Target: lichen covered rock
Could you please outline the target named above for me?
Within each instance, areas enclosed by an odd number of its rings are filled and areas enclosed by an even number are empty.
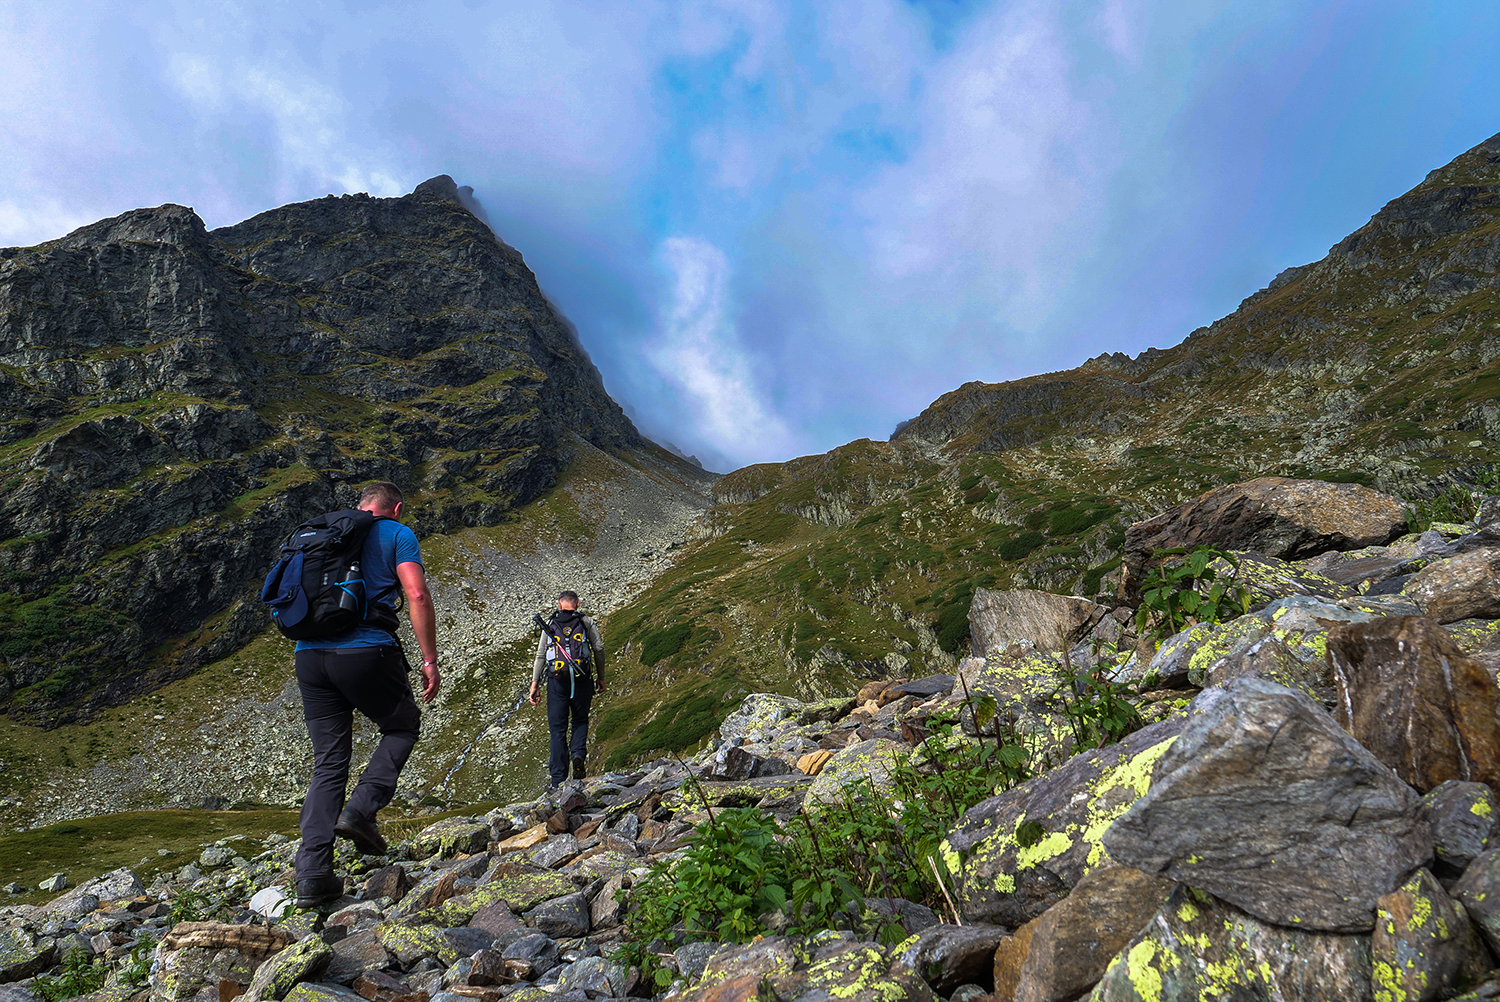
[[[1486,951],[1463,908],[1451,899],[1431,873],[1423,868],[1400,888],[1379,900],[1371,947],[1373,988],[1377,1002],[1432,1002],[1475,984],[1489,967]]]
[[[445,859],[484,851],[490,839],[490,824],[483,818],[454,817],[443,819],[427,827],[411,840],[411,848],[414,856],[419,859],[434,856]]]
[[[1260,678],[1242,678],[1223,689],[1208,689],[1195,700],[1180,738],[1161,758],[1152,788],[1103,835],[1103,843],[1116,861],[1202,888],[1265,921],[1291,927],[1333,931],[1366,931],[1373,927],[1375,899],[1395,889],[1406,874],[1432,857],[1431,832],[1418,817],[1419,797],[1307,696]]]
[[[1232,999],[1236,1002],[1283,1002],[1314,998],[1325,1002],[1372,1002],[1369,936],[1313,932],[1267,924],[1202,891],[1180,886],[1133,941],[1118,953],[1091,994],[1089,1002],[1199,1002],[1210,999]]]
[[[958,903],[966,922],[986,922],[1015,928],[1042,914],[1056,901],[1066,896],[1085,874],[1109,860],[1103,844],[1104,833],[1149,790],[1157,762],[1166,754],[1183,726],[1181,719],[1169,719],[1131,734],[1120,743],[1077,755],[1060,767],[972,807],[940,847],[948,871],[957,874]]]

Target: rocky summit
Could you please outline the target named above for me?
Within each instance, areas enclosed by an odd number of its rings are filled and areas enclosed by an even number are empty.
[[[302,519],[354,501],[353,484],[389,478],[413,489],[412,524],[421,535],[498,522],[554,485],[582,444],[698,473],[641,437],[610,397],[567,321],[547,302],[520,256],[469,211],[452,179],[442,175],[402,198],[334,197],[285,206],[210,233],[192,210],[175,204],[129,212],[36,247],[0,249],[0,445],[6,477],[0,511],[0,700],[13,718],[52,723],[149,689],[236,649],[267,623],[252,591],[280,540]]]

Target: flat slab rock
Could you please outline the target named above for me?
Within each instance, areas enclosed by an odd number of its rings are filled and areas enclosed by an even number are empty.
[[[1264,476],[1245,483],[1216,488],[1150,519],[1127,528],[1124,557],[1126,594],[1136,596],[1140,578],[1153,553],[1167,548],[1207,545],[1221,549],[1254,551],[1285,560],[1307,558],[1332,550],[1348,550],[1385,545],[1406,531],[1405,506],[1401,499],[1357,485]]]
[[[971,627],[974,656],[985,657],[989,652],[1016,642],[1029,642],[1039,650],[1058,651],[1069,649],[1085,637],[1110,611],[1084,598],[1058,595],[1034,589],[994,590],[980,588],[975,591],[968,616]]]
[[[1104,846],[1116,861],[1208,891],[1262,920],[1287,927],[1344,932],[1368,931],[1373,927],[1376,899],[1394,890],[1410,872],[1433,857],[1431,832],[1419,816],[1420,798],[1308,697],[1268,680],[1242,677],[1223,689],[1208,689],[1194,700],[1180,738],[1161,758],[1150,790],[1103,835]]]

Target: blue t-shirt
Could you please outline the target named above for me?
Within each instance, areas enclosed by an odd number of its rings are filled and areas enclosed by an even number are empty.
[[[422,563],[418,541],[413,531],[394,519],[382,518],[375,522],[367,535],[360,566],[369,602],[381,604],[392,609],[396,608],[401,586],[395,570],[398,564],[409,562]],[[395,645],[397,640],[391,632],[376,627],[361,626],[342,634],[325,638],[298,640],[296,650],[361,647]]]

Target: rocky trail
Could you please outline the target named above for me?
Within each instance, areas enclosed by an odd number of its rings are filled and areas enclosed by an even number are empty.
[[[195,863],[157,874],[120,869],[69,888],[70,873],[50,878],[51,901],[0,908],[0,1002],[196,1000],[426,1002],[669,997],[687,1000],[1024,1000],[1028,1002],[1322,999],[1393,1002],[1500,997],[1500,853],[1494,818],[1500,771],[1500,497],[1480,498],[1475,519],[1412,532],[1395,500],[1360,486],[1266,478],[1217,489],[1131,528],[1117,607],[1041,591],[976,591],[970,612],[974,649],[949,675],[873,681],[846,697],[810,702],[765,693],[748,696],[698,753],[589,777],[527,801],[430,823],[388,822],[389,856],[359,856],[341,841],[338,862],[346,896],[314,911],[290,907],[295,842],[283,835],[206,843]],[[1174,547],[1213,546],[1189,589],[1200,598],[1231,582],[1214,614],[1170,620],[1161,589]],[[863,852],[869,876],[846,888],[847,869]],[[934,841],[912,840],[935,816],[943,819]]]

